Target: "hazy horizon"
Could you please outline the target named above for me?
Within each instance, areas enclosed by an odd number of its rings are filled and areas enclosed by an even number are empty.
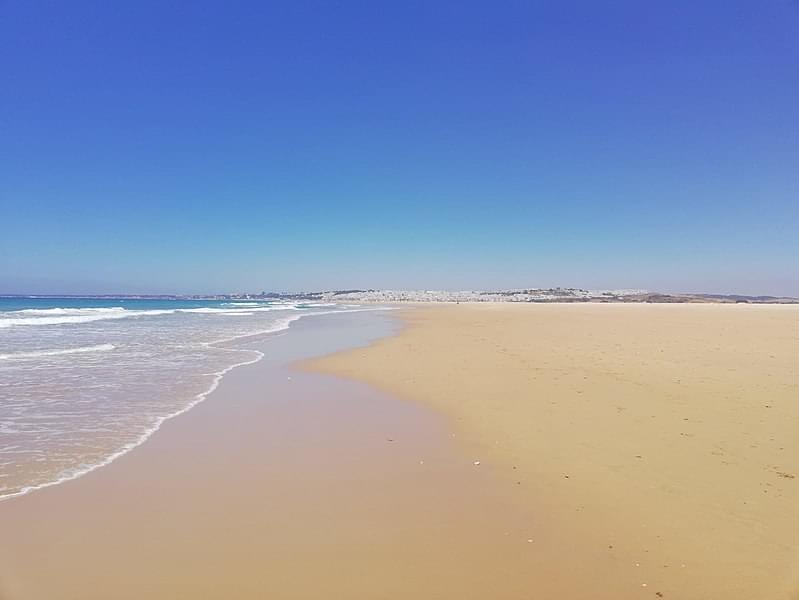
[[[530,289],[584,289],[593,291],[602,290],[644,290],[648,292],[672,294],[699,294],[784,297],[799,297],[791,294],[729,290],[673,289],[659,289],[636,286],[590,286],[571,284],[559,285],[522,285],[500,286],[434,287],[364,286],[335,286],[315,288],[300,288],[286,289],[252,286],[248,288],[219,290],[185,291],[164,290],[158,291],[113,289],[82,290],[70,292],[62,291],[7,291],[0,289],[0,296],[47,296],[51,297],[110,296],[209,296],[242,294],[279,293],[292,294],[346,290],[385,290],[408,291],[442,291],[447,292],[470,291],[496,291]]]
[[[625,0],[606,7],[592,2],[410,3],[192,3],[190,7],[148,1],[119,5],[87,1],[62,4],[7,2],[0,11],[0,241],[0,293],[206,293],[271,290],[299,291],[341,288],[486,289],[531,287],[640,288],[659,291],[799,296],[799,110],[799,4],[747,2],[646,4]]]

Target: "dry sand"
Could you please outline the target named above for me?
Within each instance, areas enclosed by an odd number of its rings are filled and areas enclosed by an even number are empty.
[[[425,306],[405,311],[408,326],[398,337],[313,362],[317,370],[355,378],[434,408],[447,417],[464,444],[478,445],[486,463],[496,466],[514,486],[513,499],[536,514],[535,557],[529,561],[530,598],[599,599],[656,598],[746,600],[799,598],[799,306],[574,304]]]

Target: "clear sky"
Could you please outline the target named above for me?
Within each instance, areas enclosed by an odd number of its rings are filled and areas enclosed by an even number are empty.
[[[654,290],[799,294],[799,4],[795,0],[533,1],[258,2],[152,1],[109,2],[2,0],[0,4],[0,293],[197,292],[352,288],[640,287]]]

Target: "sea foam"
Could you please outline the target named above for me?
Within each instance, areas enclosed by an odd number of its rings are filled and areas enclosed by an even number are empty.
[[[108,308],[84,308],[74,309],[62,308],[40,309],[25,309],[0,313],[0,329],[15,326],[35,326],[84,323],[102,320],[118,319],[131,317],[154,316],[174,313],[174,309],[166,310],[129,310],[122,307],[112,307]]]
[[[109,463],[145,441],[167,420],[183,413],[207,397],[231,369],[260,360],[262,353],[242,346],[243,339],[287,330],[291,323],[306,316],[375,310],[379,307],[325,307],[321,305],[277,303],[241,307],[216,303],[166,305],[163,301],[148,303],[141,301],[126,307],[37,307],[0,311],[0,337],[3,343],[0,366],[0,500],[73,479]],[[77,325],[61,329],[61,323],[92,323],[86,326]],[[24,321],[24,325],[50,325],[54,327],[11,327]]]
[[[101,352],[115,350],[114,344],[100,344],[91,346],[77,347],[73,348],[35,351],[8,353],[4,354],[0,354],[0,360],[21,359],[27,359],[54,356],[76,354],[94,352]]]

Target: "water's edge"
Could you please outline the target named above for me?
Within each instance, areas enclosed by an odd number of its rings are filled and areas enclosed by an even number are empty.
[[[289,330],[292,324],[307,316],[327,316],[331,315],[392,310],[392,307],[379,306],[367,308],[358,308],[293,315],[281,321],[276,327],[266,330],[256,331],[228,338],[221,339],[205,344],[222,350],[247,353],[254,356],[250,359],[235,363],[211,374],[213,378],[207,389],[199,393],[185,406],[178,410],[158,418],[155,424],[143,433],[135,440],[125,445],[102,460],[76,469],[51,481],[25,487],[15,492],[0,495],[0,502],[22,496],[67,482],[72,481],[110,464],[143,444],[162,427],[164,423],[187,412],[208,398],[211,393],[217,389],[224,376],[238,367],[254,364],[263,359],[265,354],[259,350],[244,348],[225,348],[220,345],[240,340],[263,336],[271,336]]]

